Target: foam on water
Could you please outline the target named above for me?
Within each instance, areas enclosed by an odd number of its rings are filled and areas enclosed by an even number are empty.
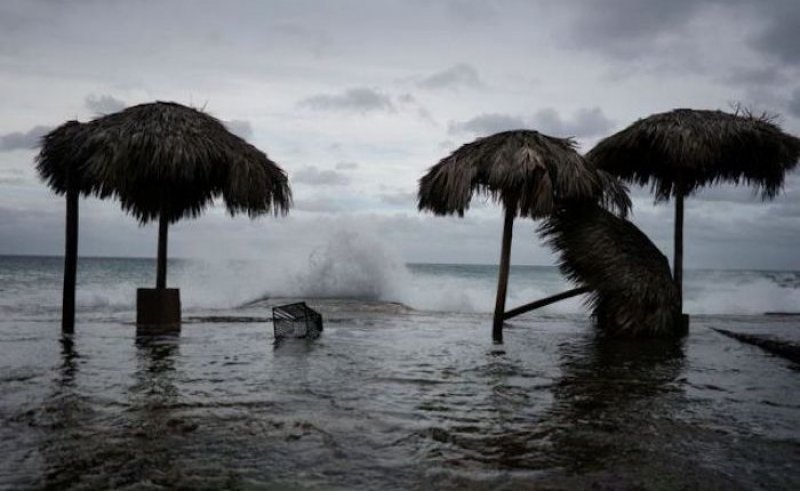
[[[216,253],[202,259],[170,261],[169,285],[181,288],[184,309],[230,309],[261,298],[349,299],[353,300],[395,302],[420,310],[446,312],[492,312],[495,302],[497,267],[488,265],[444,265],[404,264],[400,254],[379,238],[350,231],[342,231],[322,240],[311,254],[298,254],[288,258],[245,261]],[[685,275],[685,311],[694,314],[759,314],[769,311],[796,311],[800,302],[800,272],[724,271],[688,271]],[[77,301],[79,312],[105,313],[132,310],[135,306],[135,289],[152,285],[156,261],[144,259],[80,259]],[[0,257],[0,312],[51,316],[60,313],[62,259]],[[507,304],[509,308],[573,288],[554,267],[514,266],[511,271]],[[585,313],[581,298],[577,297],[551,306],[540,312],[555,314]]]

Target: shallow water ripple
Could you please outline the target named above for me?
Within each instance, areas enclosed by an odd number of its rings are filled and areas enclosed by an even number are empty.
[[[324,335],[315,342],[295,341],[273,344],[269,323],[199,322],[185,325],[179,336],[136,336],[134,326],[117,322],[82,322],[74,338],[60,338],[57,321],[0,323],[0,455],[0,489],[155,489],[173,487],[212,489],[519,489],[626,488],[791,489],[800,486],[800,381],[792,364],[715,333],[709,328],[735,325],[722,318],[697,318],[686,341],[633,343],[598,339],[586,321],[561,315],[512,322],[503,347],[490,344],[488,316],[382,312],[377,308],[354,314],[337,303]],[[769,319],[750,320],[769,331]]]

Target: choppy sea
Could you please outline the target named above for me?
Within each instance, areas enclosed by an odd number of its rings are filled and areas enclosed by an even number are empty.
[[[491,344],[490,326],[497,270],[496,266],[403,264],[366,251],[322,250],[301,268],[250,261],[218,262],[178,259],[170,263],[169,284],[181,288],[184,323],[178,335],[136,335],[134,289],[154,283],[155,263],[152,259],[81,258],[79,265],[76,335],[63,338],[59,330],[62,258],[0,256],[0,489],[600,489],[800,489],[800,373],[797,364],[717,333],[716,328],[800,342],[800,306],[800,272],[691,270],[686,273],[685,310],[693,316],[689,336],[679,341],[614,341],[597,335],[579,297],[509,321],[503,346]],[[324,314],[325,330],[319,340],[274,343],[269,308],[301,298]],[[511,307],[571,288],[554,267],[512,267],[509,303]]]

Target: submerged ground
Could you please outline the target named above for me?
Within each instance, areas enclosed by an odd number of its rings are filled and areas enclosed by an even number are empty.
[[[82,319],[74,339],[62,339],[56,319],[29,319],[0,323],[0,489],[160,489],[164,487],[254,489],[693,489],[798,489],[800,482],[800,376],[797,365],[714,332],[711,328],[793,337],[800,329],[799,318],[776,316],[694,317],[690,336],[681,342],[618,342],[597,337],[584,316],[534,316],[510,323],[504,347],[491,345],[488,315],[421,313],[388,303],[317,302],[327,320],[325,334],[316,342],[292,341],[274,345],[270,324],[258,320],[268,313],[266,302],[235,310],[195,313],[178,336],[137,336],[126,315]]]

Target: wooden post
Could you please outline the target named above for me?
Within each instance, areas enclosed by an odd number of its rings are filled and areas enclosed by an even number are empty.
[[[64,270],[62,305],[62,333],[69,334],[74,333],[75,311],[75,302],[78,244],[79,200],[79,191],[68,175],[68,189],[66,195],[65,257]]]
[[[680,312],[682,313],[683,299],[682,281],[683,275],[683,229],[684,207],[684,189],[680,180],[676,183],[674,237],[674,250],[673,273],[673,278],[678,291]]]
[[[502,332],[505,307],[510,264],[510,253],[512,241],[513,223],[515,216],[515,209],[506,205],[499,271],[498,286],[492,333],[494,342],[499,343],[503,343],[503,336]]]
[[[161,289],[166,288],[167,264],[167,249],[169,220],[166,211],[166,206],[163,197],[159,219],[158,245],[157,258],[157,269],[156,288]]]
[[[533,310],[538,309],[559,301],[590,292],[592,288],[586,287],[579,287],[548,297],[526,304],[508,311],[502,316],[506,320]]]

